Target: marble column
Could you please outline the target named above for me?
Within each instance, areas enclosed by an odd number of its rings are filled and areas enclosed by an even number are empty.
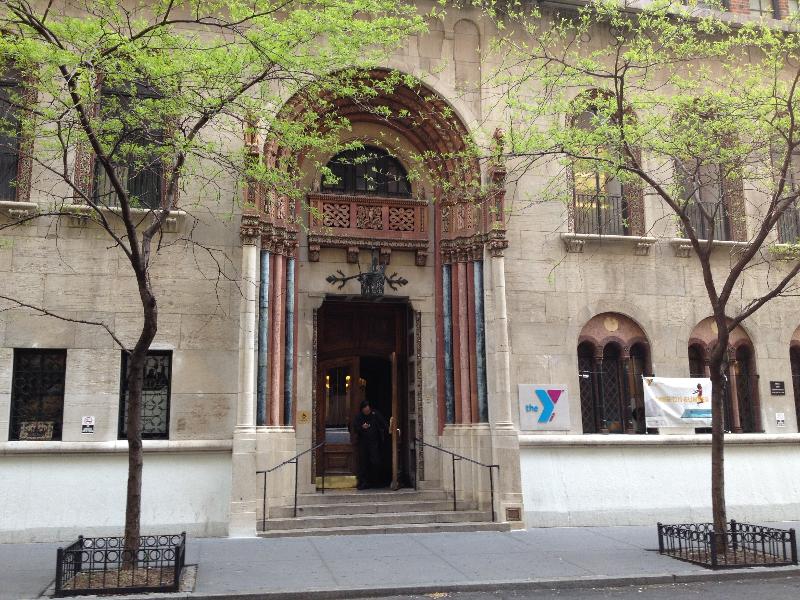
[[[442,296],[443,310],[442,316],[443,322],[444,373],[445,422],[449,424],[455,423],[455,403],[453,375],[452,332],[451,287],[451,264],[444,264],[442,267],[442,279],[443,283],[442,288],[443,292]]]
[[[460,395],[458,399],[461,407],[461,423],[472,423],[472,418],[470,367],[471,358],[469,348],[469,332],[470,326],[469,321],[467,275],[467,263],[460,259],[458,263],[458,319],[459,351],[457,363],[460,383]]]
[[[495,464],[500,465],[496,508],[499,519],[505,520],[509,513],[518,511],[522,517],[523,505],[521,481],[519,435],[513,420],[510,368],[510,351],[505,282],[505,267],[502,247],[490,247],[492,312],[490,318],[492,333],[490,349],[487,353],[487,358],[490,362],[488,369],[493,375],[491,393],[489,397],[489,418],[492,440],[492,450]],[[523,522],[514,522],[512,526],[521,527]]]
[[[255,452],[256,448],[255,413],[256,320],[258,287],[258,263],[259,253],[257,245],[259,238],[255,232],[246,229],[243,222],[242,242],[241,291],[239,322],[239,374],[236,425],[233,436],[231,497],[229,527],[230,537],[253,537],[256,533],[256,508],[257,504]]]
[[[271,279],[272,298],[270,359],[271,363],[270,388],[269,424],[274,427],[282,424],[281,419],[283,391],[283,334],[284,277],[285,257],[276,253],[273,257],[273,271]]]
[[[260,259],[259,311],[258,316],[258,354],[257,377],[257,425],[262,426],[267,424],[267,409],[266,405],[268,373],[267,374],[269,343],[269,299],[270,253],[266,250],[261,250]]]

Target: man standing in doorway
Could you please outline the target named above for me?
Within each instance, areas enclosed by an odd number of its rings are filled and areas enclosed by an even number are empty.
[[[377,410],[373,410],[368,400],[363,400],[360,405],[360,411],[354,422],[354,427],[358,448],[359,462],[358,485],[359,490],[371,487],[382,487],[385,483],[384,454],[384,446],[387,438],[388,428],[386,420]]]

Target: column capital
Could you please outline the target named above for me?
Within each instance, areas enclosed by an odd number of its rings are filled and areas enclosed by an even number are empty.
[[[242,215],[240,229],[240,237],[242,245],[256,245],[259,243],[261,235],[261,229],[260,218],[258,214],[251,212],[244,212]]]

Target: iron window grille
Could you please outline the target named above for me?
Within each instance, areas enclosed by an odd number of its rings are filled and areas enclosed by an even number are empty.
[[[141,407],[142,413],[142,439],[168,439],[171,397],[171,373],[172,351],[149,351],[146,358]],[[128,354],[122,353],[119,429],[119,438],[124,440],[127,436],[127,414],[128,392],[127,380],[128,364]]]
[[[796,414],[799,423],[800,421],[800,348],[792,348],[790,352],[790,360],[793,390]]]
[[[411,197],[411,185],[406,171],[400,162],[384,150],[367,145],[362,149],[345,151],[336,155],[328,162],[327,166],[334,178],[323,178],[321,188],[323,192],[332,192],[340,194]]]
[[[62,435],[64,394],[67,351],[59,349],[53,350],[31,349],[15,349],[13,360],[11,415],[9,439],[39,441],[60,440]]]
[[[749,0],[749,15],[759,17],[761,16],[766,17],[772,17],[774,11],[773,0]]]
[[[722,241],[730,240],[730,225],[729,213],[723,183],[724,179],[720,169],[717,165],[708,165],[690,161],[677,167],[678,173],[682,174],[686,214],[698,238],[703,240],[712,239]]]
[[[17,83],[9,79],[0,79],[0,201],[15,201],[17,197],[16,181],[18,173],[19,159],[20,125],[14,99],[19,90]]]
[[[132,207],[154,210],[161,206],[164,171],[163,161],[154,148],[163,142],[163,132],[159,129],[143,129],[140,123],[127,123],[124,115],[130,111],[135,102],[143,102],[160,98],[159,93],[144,84],[136,84],[134,94],[128,91],[111,88],[103,88],[100,101],[100,113],[107,118],[119,120],[121,129],[117,135],[116,144],[110,156],[117,177],[122,187],[127,191]],[[110,207],[119,207],[119,198],[112,185],[111,178],[99,161],[94,161],[93,199],[96,203]]]

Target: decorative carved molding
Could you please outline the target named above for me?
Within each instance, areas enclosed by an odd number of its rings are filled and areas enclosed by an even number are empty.
[[[715,240],[711,242],[713,250],[726,249],[734,256],[746,250],[749,246],[749,242],[732,241],[724,240]],[[670,242],[674,249],[676,257],[688,258],[693,253],[693,248],[690,241],[685,238],[673,238]],[[705,240],[700,240],[701,244],[705,243]]]
[[[584,252],[586,244],[590,243],[599,244],[607,244],[628,245],[632,247],[634,255],[643,256],[648,255],[652,246],[656,244],[658,238],[629,235],[606,235],[563,232],[560,236],[567,252],[578,253]]]
[[[259,215],[249,212],[244,212],[241,217],[240,234],[240,238],[243,245],[256,245],[259,241],[261,237],[261,227]]]

